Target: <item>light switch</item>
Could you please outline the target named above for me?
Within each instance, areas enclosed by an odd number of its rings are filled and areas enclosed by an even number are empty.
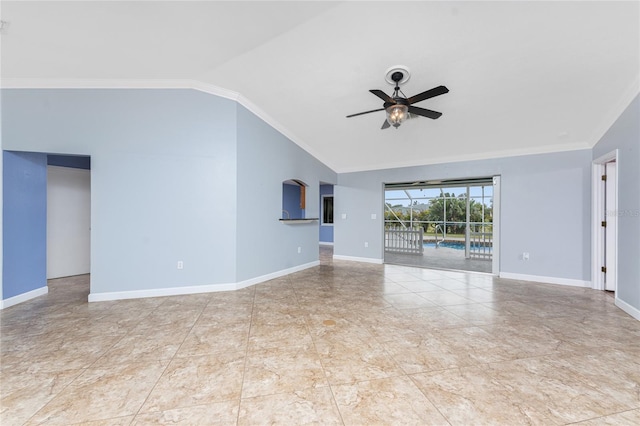
[[[347,218],[347,214],[346,213],[342,213],[341,216],[342,219],[346,219]]]
[[[371,214],[371,219],[374,220],[378,217],[377,216],[376,214]]]

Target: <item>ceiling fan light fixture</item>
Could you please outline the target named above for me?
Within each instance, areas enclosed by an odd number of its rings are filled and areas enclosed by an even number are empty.
[[[397,128],[399,127],[401,123],[405,121],[408,116],[408,106],[401,104],[395,104],[386,108],[387,121],[391,125]]]

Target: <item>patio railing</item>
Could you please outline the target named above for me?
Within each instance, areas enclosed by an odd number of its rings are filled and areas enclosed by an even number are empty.
[[[493,238],[491,232],[470,232],[470,244],[469,257],[472,259],[481,259],[488,260],[492,259]]]
[[[424,232],[422,227],[410,228],[405,228],[398,226],[390,226],[385,228],[385,251],[394,253],[413,254],[422,255],[424,251],[423,240],[423,234]]]

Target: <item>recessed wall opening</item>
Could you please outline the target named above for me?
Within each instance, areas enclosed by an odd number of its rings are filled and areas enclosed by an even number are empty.
[[[402,183],[385,184],[385,220],[384,231],[385,253],[384,257],[385,263],[490,273],[497,273],[496,244],[496,224],[494,197],[497,177],[451,180],[437,180]]]
[[[306,185],[303,181],[296,179],[289,179],[282,182],[282,219],[303,219],[307,216],[305,212],[306,206]]]

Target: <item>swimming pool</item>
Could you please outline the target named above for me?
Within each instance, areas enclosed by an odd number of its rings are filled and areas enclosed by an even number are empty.
[[[440,242],[439,247],[451,248],[451,249],[460,250],[465,250],[465,243],[461,241],[459,242],[450,242],[446,241],[441,243]],[[425,243],[423,244],[424,248],[435,248],[437,244],[433,243]],[[487,247],[486,251],[492,252],[492,247]]]

